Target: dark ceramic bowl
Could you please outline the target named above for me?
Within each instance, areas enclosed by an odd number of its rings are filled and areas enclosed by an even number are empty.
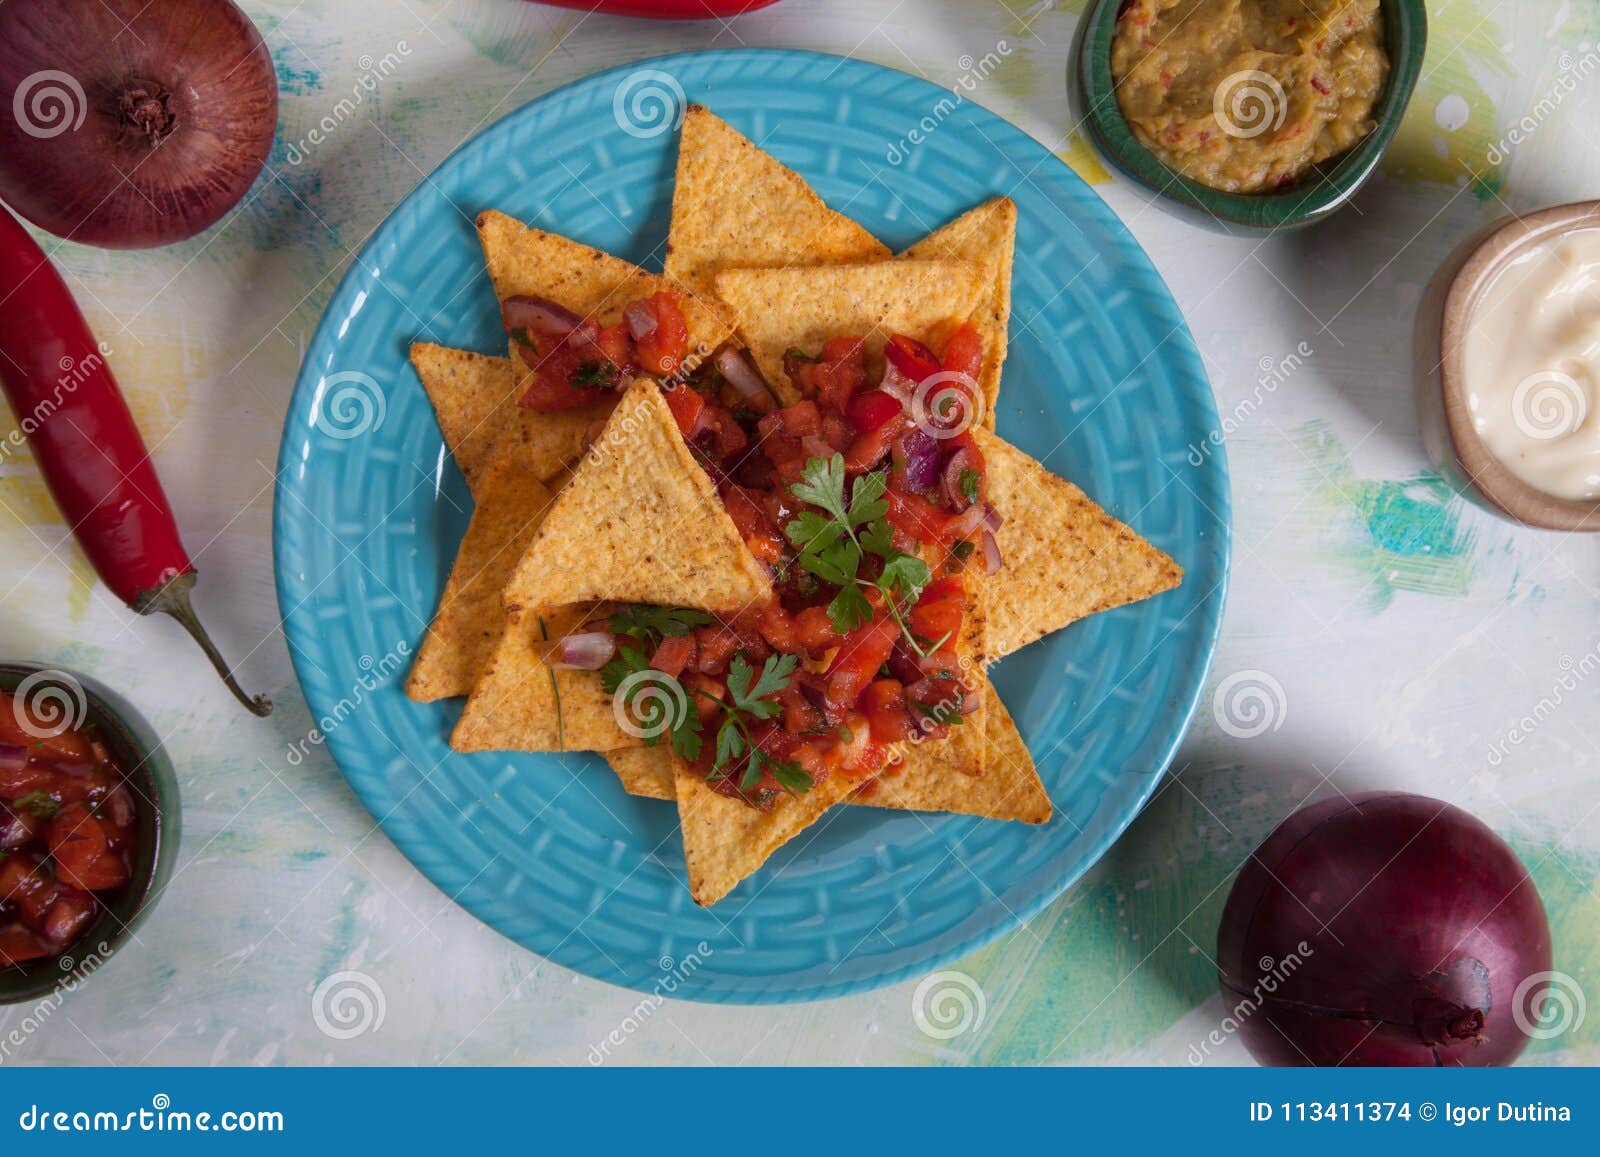
[[[1404,115],[1420,71],[1426,43],[1427,24],[1424,0],[1382,0],[1385,46],[1391,65],[1385,88],[1374,109],[1375,130],[1353,148],[1316,167],[1297,184],[1272,192],[1252,194],[1222,192],[1185,177],[1164,165],[1137,138],[1119,107],[1111,74],[1110,54],[1122,0],[1100,0],[1080,26],[1078,37],[1076,91],[1080,115],[1096,145],[1114,167],[1157,196],[1159,204],[1195,223],[1222,232],[1251,235],[1301,228],[1326,217],[1347,203],[1372,173]]]
[[[78,673],[31,663],[0,662],[0,690],[13,693],[24,680],[43,672],[71,698],[82,704],[83,719],[97,726],[101,738],[127,776],[134,795],[138,849],[128,883],[114,893],[101,896],[103,910],[93,924],[60,956],[0,970],[0,1005],[41,999],[60,986],[76,986],[97,970],[146,916],[170,879],[179,843],[179,795],[175,776],[158,737],[126,701],[96,681]]]

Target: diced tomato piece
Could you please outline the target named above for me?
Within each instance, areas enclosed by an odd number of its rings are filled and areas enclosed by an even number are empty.
[[[906,704],[903,684],[894,679],[878,679],[867,685],[859,701],[860,708],[867,718],[872,738],[877,743],[887,744],[905,741],[917,736],[918,730]]]
[[[951,519],[943,509],[919,495],[903,493],[890,488],[886,493],[888,504],[887,518],[892,526],[905,532],[918,542],[935,543],[941,540]]]
[[[730,483],[723,487],[722,494],[724,505],[742,539],[757,558],[770,564],[776,564],[782,560],[785,548],[784,538],[771,518],[758,493]]]
[[[62,809],[52,821],[48,835],[48,842],[59,879],[73,887],[90,892],[119,886],[127,881],[128,871],[120,856],[108,847],[108,830],[84,804],[74,804]]]
[[[851,423],[842,415],[830,412],[823,416],[821,438],[833,451],[843,453],[855,439],[856,435]]]
[[[787,653],[794,653],[798,648],[795,619],[782,606],[774,605],[762,610],[757,617],[757,625],[761,635],[775,650]]]
[[[900,412],[881,425],[855,439],[844,453],[844,465],[847,473],[858,474],[872,469],[880,464],[889,453],[893,443],[901,437],[912,424],[912,418],[908,413]]]
[[[878,616],[845,636],[828,670],[827,697],[834,704],[849,705],[854,703],[862,688],[874,678],[878,670],[888,658],[898,635],[898,628],[884,616]]]
[[[55,950],[31,931],[19,924],[0,925],[0,966],[11,966],[53,955]]]
[[[58,894],[58,885],[40,866],[38,858],[28,854],[11,854],[0,861],[0,904],[8,904],[14,907],[28,924],[36,929],[42,926],[45,915]]]
[[[723,680],[695,671],[690,671],[683,676],[681,682],[690,694],[690,700],[702,722],[709,722],[723,710],[719,702],[726,699],[726,686]]]
[[[664,638],[656,648],[649,661],[649,666],[676,678],[696,660],[696,640],[693,634]]]
[[[939,368],[946,372],[965,375],[975,383],[983,369],[983,341],[977,330],[970,325],[964,324],[955,328],[946,342]]]
[[[940,359],[923,343],[897,333],[891,337],[885,347],[885,356],[899,371],[914,382],[921,382],[941,369]]]
[[[597,330],[592,342],[579,343],[573,350],[580,362],[606,362],[618,372],[618,378],[633,363],[634,348],[626,327],[620,324]]]
[[[635,342],[639,364],[649,372],[669,377],[677,373],[689,351],[687,324],[680,307],[676,293],[669,291],[661,291],[644,300],[656,323],[655,331]]]
[[[826,341],[816,362],[799,362],[794,368],[797,385],[805,397],[815,397],[824,407],[843,410],[852,394],[866,383],[865,345],[861,338],[841,337]]]
[[[719,675],[725,672],[732,656],[739,647],[741,641],[737,633],[729,627],[721,624],[711,624],[700,628],[695,632],[698,649],[698,668],[702,674]]]
[[[822,428],[822,415],[816,402],[809,399],[804,399],[794,404],[774,412],[761,420],[760,427],[764,432],[770,426],[790,437],[799,438],[820,433]]]
[[[966,605],[965,583],[960,575],[948,575],[937,578],[924,589],[917,603],[908,614],[911,628],[930,646],[937,643],[940,650],[953,647],[961,629]]]
[[[743,452],[749,444],[748,436],[730,412],[720,406],[708,405],[705,412],[704,424],[711,437],[711,451],[719,459],[729,459]]]
[[[794,679],[777,697],[783,708],[783,729],[791,733],[798,734],[820,730],[826,725],[822,712],[807,697],[798,679]]]
[[[812,605],[795,614],[795,638],[799,645],[809,651],[819,652],[840,644],[845,636],[836,629],[825,607]]]
[[[873,432],[900,414],[904,408],[898,398],[882,390],[870,390],[855,395],[850,399],[847,411],[850,419],[861,432]]]
[[[16,799],[36,791],[50,791],[59,777],[48,765],[34,760],[19,768],[0,768],[0,799]]]
[[[18,702],[11,694],[0,692],[0,744],[25,747],[31,755],[40,760],[74,763],[91,761],[92,755],[88,741],[80,730],[73,729],[61,730],[59,734],[49,734],[58,729],[59,723],[40,718],[27,702]]]
[[[700,423],[707,406],[705,399],[695,390],[682,383],[671,388],[662,390],[663,396],[682,435],[688,440],[700,433]]]
[[[93,919],[96,913],[96,907],[93,897],[88,893],[70,887],[62,888],[45,916],[42,929],[44,937],[55,944],[65,945],[75,939]]]
[[[573,384],[585,365],[565,342],[546,349],[519,341],[517,347],[519,355],[534,372],[534,380],[519,401],[521,407],[544,412],[552,412],[592,407],[615,400],[615,391],[604,386],[593,388]]]

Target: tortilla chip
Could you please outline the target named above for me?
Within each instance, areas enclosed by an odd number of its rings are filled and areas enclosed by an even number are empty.
[[[529,610],[511,614],[451,736],[450,746],[460,752],[499,750],[534,751],[610,750],[643,742],[620,727],[611,696],[603,690],[599,671],[553,670],[539,659],[538,643],[580,630],[599,613],[593,607],[564,607],[541,613]]]
[[[853,220],[830,209],[803,179],[701,105],[689,105],[685,113],[680,140],[665,269],[666,276],[706,296],[714,293],[714,275],[722,269],[826,265],[888,258],[890,251]]]
[[[434,411],[446,444],[475,497],[480,476],[495,457],[514,453],[537,480],[549,479],[584,448],[591,425],[605,411],[536,412],[516,405],[521,395],[516,368],[510,360],[426,343],[413,343],[409,354]]]
[[[1002,366],[1006,358],[1017,209],[1009,197],[997,197],[969,211],[904,251],[902,258],[960,260],[987,265],[992,271],[992,282],[981,311],[969,319],[984,339],[985,361],[978,381],[986,401],[983,423],[988,429],[994,429]]]
[[[616,773],[625,791],[633,796],[663,800],[675,800],[675,758],[670,747],[664,743],[652,747],[646,746],[604,752],[603,757]]]
[[[632,384],[556,501],[504,589],[506,609],[530,609],[599,600],[648,603],[732,614],[773,599],[770,577],[744,543],[710,481],[685,444],[658,385],[643,378]]]
[[[864,336],[871,359],[879,358],[888,338],[896,333],[924,340],[942,323],[983,316],[993,289],[989,267],[968,262],[902,260],[818,268],[732,269],[716,275],[717,294],[735,311],[739,332],[761,371],[785,405],[798,400],[800,395],[781,368],[785,351],[796,347],[814,354],[828,339],[844,335]]]
[[[995,435],[981,429],[973,431],[986,461],[990,499],[1005,521],[996,534],[1005,566],[987,583],[988,647],[991,658],[1000,658],[1087,615],[1153,596],[1179,585],[1183,572],[1174,560],[1099,507],[1078,488]]]
[[[674,781],[692,899],[700,906],[713,905],[765,862],[780,847],[818,820],[829,807],[841,801],[855,787],[855,781],[845,776],[831,777],[800,796],[782,795],[767,812],[713,790],[700,771],[674,759]]]
[[[846,803],[913,811],[939,811],[1036,824],[1046,822],[1052,814],[1052,806],[1027,747],[1006,708],[990,684],[985,687],[988,765],[981,776],[953,774],[937,744],[907,744],[899,764],[857,791]]]
[[[688,334],[689,356],[684,360],[691,369],[729,338],[733,329],[722,308],[659,276],[653,275],[619,258],[561,236],[530,227],[492,209],[479,214],[476,226],[495,293],[500,299],[520,295],[542,296],[607,327],[620,321],[623,309],[632,301],[669,289],[679,292]],[[533,371],[518,359],[519,383],[528,383]]]
[[[476,506],[436,613],[415,659],[405,691],[413,699],[422,702],[469,694],[493,654],[506,622],[500,594],[553,500],[553,494],[518,461],[508,457],[497,460],[480,477]]]

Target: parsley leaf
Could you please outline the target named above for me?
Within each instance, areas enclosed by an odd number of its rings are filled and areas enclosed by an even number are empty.
[[[620,644],[614,657],[601,668],[601,681],[603,690],[608,694],[615,694],[627,677],[648,668],[648,656],[638,648]]]
[[[687,635],[697,627],[711,624],[714,618],[708,613],[693,609],[665,607],[646,604],[637,604],[624,607],[609,618],[608,625],[614,633],[627,635],[651,646],[658,644],[663,638]]]
[[[10,805],[13,812],[26,811],[35,818],[48,820],[54,818],[61,806],[57,800],[41,791],[33,791],[14,800]]]
[[[958,483],[960,491],[969,503],[974,503],[978,502],[981,477],[978,471],[974,469],[965,469],[960,474]]]
[[[853,631],[872,618],[872,605],[853,580],[842,587],[826,608],[834,628],[842,632]]]
[[[609,361],[594,360],[581,363],[569,381],[572,386],[580,388],[602,390],[614,389],[618,382],[619,372],[616,366]]]

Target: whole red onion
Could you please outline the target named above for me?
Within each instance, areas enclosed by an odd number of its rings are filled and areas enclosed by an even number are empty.
[[[1540,1010],[1523,1006],[1533,983],[1551,969],[1551,940],[1545,910],[1530,877],[1512,850],[1483,823],[1450,804],[1414,794],[1377,792],[1324,800],[1296,812],[1275,830],[1246,863],[1226,902],[1219,931],[1218,958],[1224,1000],[1246,1046],[1259,1063],[1275,1065],[1492,1065],[1509,1063],[1521,1053]]]
[[[228,0],[8,0],[0,6],[0,198],[35,225],[72,240],[113,248],[149,247],[188,238],[213,224],[241,199],[265,164],[276,128],[278,86],[269,52],[252,23]]]

